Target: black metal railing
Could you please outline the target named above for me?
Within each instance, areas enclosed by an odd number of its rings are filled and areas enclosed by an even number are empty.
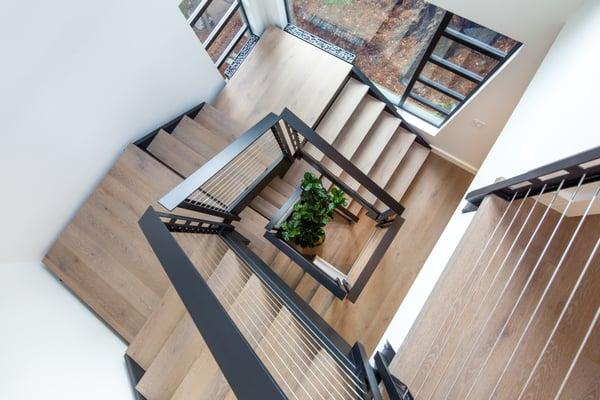
[[[140,220],[140,227],[229,384],[238,398],[295,399],[299,391],[306,397],[325,398],[330,393],[336,393],[336,398],[381,399],[375,372],[367,360],[363,347],[358,343],[352,348],[317,314],[278,277],[246,246],[244,238],[226,224],[214,224],[212,231],[182,231],[210,242],[210,246],[204,246],[202,259],[192,263],[171,232],[172,220],[179,221],[182,217],[156,213],[150,206]],[[221,259],[214,257],[210,249],[217,251]],[[223,262],[226,256],[230,262]]]
[[[545,193],[553,192],[560,187],[563,189],[593,182],[600,180],[600,146],[591,149],[543,166],[519,175],[481,188],[468,193],[466,197],[468,204],[462,212],[468,212],[476,210],[486,196],[493,194],[506,200],[523,198],[527,192],[529,197],[540,194],[543,188]]]
[[[388,343],[385,347],[383,352],[376,352],[373,358],[375,363],[376,370],[379,380],[382,382],[388,398],[391,400],[413,400],[414,398],[408,387],[392,374],[389,368],[390,363],[395,355],[395,352]]]
[[[280,116],[271,113],[241,136],[159,200],[160,204],[171,211],[178,207],[185,208],[233,220],[276,175],[283,175],[295,160],[302,159],[363,206],[367,211],[367,215],[381,224],[387,224],[403,213],[404,208],[383,189],[288,109],[286,107]],[[364,190],[374,196],[374,201],[369,201],[357,191],[353,189],[340,178],[341,174],[330,171],[326,165],[325,159],[330,161],[329,165],[334,165],[362,186]],[[346,211],[347,218],[357,221],[357,216]],[[379,201],[388,208],[379,209],[374,205]],[[308,142],[311,146],[311,154],[304,148]],[[314,151],[319,154],[318,159],[313,157]]]
[[[178,207],[184,208],[221,217],[227,220],[235,220],[240,218],[236,215],[276,176],[284,173],[291,163],[291,157],[282,142],[273,126],[280,118],[274,114],[270,114],[261,121],[211,159],[195,172],[159,200],[160,204],[171,211]]]

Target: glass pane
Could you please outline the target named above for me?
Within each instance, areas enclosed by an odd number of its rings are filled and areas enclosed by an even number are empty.
[[[243,36],[241,40],[237,43],[229,54],[224,62],[219,69],[219,70],[223,76],[227,68],[235,59],[241,50],[248,41],[250,37],[249,31],[246,31]]]
[[[193,28],[201,42],[204,42],[223,17],[234,1],[220,0],[213,0],[205,11],[196,23]],[[193,2],[197,0],[189,0]]]
[[[402,105],[402,106],[406,111],[410,112],[415,115],[436,126],[440,126],[444,122],[446,117],[441,113],[435,110],[430,108],[425,105],[414,100],[408,97]]]
[[[456,100],[436,90],[418,82],[416,82],[413,88],[412,92],[431,102],[447,111],[449,113],[453,111],[459,104]]]
[[[289,0],[292,21],[295,25],[355,54],[356,58],[355,63],[370,79],[397,94],[402,94],[418,63],[442,19],[445,11],[422,0],[403,0],[391,1],[369,0]]]
[[[468,47],[464,46],[445,37],[442,37],[438,42],[434,50],[433,54],[452,62],[453,63],[479,75],[480,76],[484,77],[488,74],[498,65],[498,61],[482,54]]]
[[[215,40],[207,50],[213,61],[217,61],[217,60],[229,45],[236,35],[244,25],[244,21],[240,10],[237,10],[235,14],[233,14],[231,18],[223,28],[223,29],[220,33]]]
[[[506,53],[508,53],[519,43],[512,39],[475,23],[458,15],[454,15],[449,24],[449,27],[462,33],[478,40]]]
[[[431,63],[427,63],[421,74],[422,77],[428,78],[444,86],[465,96],[469,95],[472,91],[476,89],[477,84],[461,77],[445,69]]]
[[[190,16],[197,7],[201,2],[203,0],[184,0],[180,3],[179,7],[186,19],[190,17]]]

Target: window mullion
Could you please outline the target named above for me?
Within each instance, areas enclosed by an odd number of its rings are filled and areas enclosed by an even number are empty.
[[[448,25],[453,16],[453,14],[449,12],[446,12],[440,24],[437,29],[419,63],[408,84],[401,98],[399,105],[401,106],[405,101],[408,96],[421,73],[427,63],[444,31]]]
[[[204,13],[213,0],[203,0],[196,8],[188,18],[187,20],[188,24],[189,25],[193,27]]]
[[[227,47],[221,54],[215,63],[217,66],[217,68],[220,68],[231,52],[239,42],[247,31],[249,31],[248,25],[245,23],[236,34],[233,39]]]
[[[205,49],[207,49],[213,44],[215,40],[239,8],[240,6],[239,1],[235,1],[230,7],[209,35],[203,44]]]

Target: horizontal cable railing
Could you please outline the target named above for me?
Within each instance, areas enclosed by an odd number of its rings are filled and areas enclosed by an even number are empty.
[[[160,204],[171,211],[177,207],[185,208],[233,219],[268,183],[277,174],[284,173],[294,159],[303,159],[333,184],[338,187],[364,207],[367,211],[367,215],[383,225],[388,224],[403,212],[404,208],[382,188],[295,115],[286,108],[280,116],[271,113],[241,136],[159,200]],[[340,178],[342,172],[357,183],[371,195],[369,201]],[[357,217],[344,208],[343,212],[348,219],[356,221]],[[386,209],[379,209],[374,205],[379,201],[385,205]],[[306,150],[309,143],[311,151]]]
[[[584,184],[600,181],[600,146],[591,149],[529,171],[509,179],[502,180],[498,182],[473,191],[469,192],[465,198],[469,203],[462,212],[468,212],[476,210],[487,195],[494,194],[506,200],[522,198],[526,192],[533,196],[538,195],[545,188],[546,193],[552,192],[561,187],[565,189],[581,184],[580,179],[584,175]]]
[[[331,341],[308,316],[302,313],[296,302],[302,301],[283,294],[283,287],[273,287],[273,281],[264,275],[256,265],[256,258],[245,256],[251,251],[236,238],[237,232],[229,232],[196,234],[196,241],[204,250],[202,259],[191,262],[167,228],[163,220],[150,207],[140,221],[141,228],[227,380],[238,398],[299,399],[357,399],[380,398],[376,383],[373,387],[373,370],[361,359],[360,363],[334,346]],[[377,393],[371,393],[374,387]]]
[[[286,161],[289,157],[272,127],[277,121],[279,117],[274,114],[270,114],[223,150],[159,200],[160,204],[169,210],[179,207],[186,208],[231,219],[236,215],[261,188],[260,183],[268,183],[267,179],[275,174],[280,173],[280,169],[286,165]]]

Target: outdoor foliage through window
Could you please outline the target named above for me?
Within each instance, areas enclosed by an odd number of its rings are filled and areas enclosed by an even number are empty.
[[[520,43],[422,0],[401,0],[395,1],[373,0],[287,0],[291,22],[303,29],[355,54],[355,64],[373,81],[398,97],[402,96],[402,107],[435,125],[441,125],[479,87],[481,82],[495,71]],[[482,80],[474,80],[457,73],[454,66],[464,70]],[[426,61],[418,71],[422,61],[430,58],[441,59],[442,65]],[[453,38],[447,31],[456,32],[460,39]],[[484,46],[484,51],[480,51],[478,45]],[[437,41],[429,48],[433,40]]]

